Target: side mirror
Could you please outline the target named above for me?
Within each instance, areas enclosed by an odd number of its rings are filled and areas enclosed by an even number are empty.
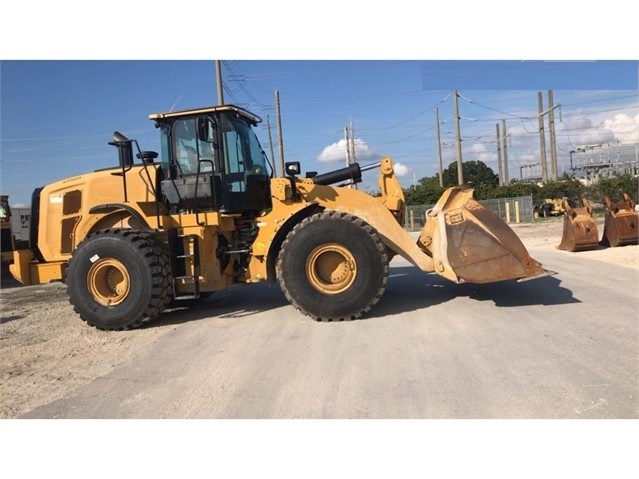
[[[286,162],[285,165],[285,171],[288,176],[293,177],[300,174],[301,171],[301,167],[300,162]]]

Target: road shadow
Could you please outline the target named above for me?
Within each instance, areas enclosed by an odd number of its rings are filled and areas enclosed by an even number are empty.
[[[560,281],[554,275],[523,282],[508,281],[486,284],[456,284],[434,273],[427,274],[410,265],[405,267],[391,267],[386,291],[378,303],[361,319],[365,320],[427,308],[448,302],[456,298],[465,297],[475,301],[491,301],[498,307],[516,307],[536,305],[553,305],[579,303],[570,290],[560,285]],[[283,307],[288,307],[287,314],[301,314],[289,304],[279,286],[260,283],[246,286],[238,286],[214,293],[211,297],[199,300],[188,306],[171,308],[165,311],[157,319],[142,327],[149,328],[180,324],[213,317],[231,320],[239,319],[246,320],[263,312]]]
[[[12,316],[0,317],[0,324],[5,324],[9,322],[17,320],[22,319],[26,316],[23,315],[10,315]]]
[[[579,303],[570,290],[561,286],[560,281],[554,275],[523,282],[507,281],[486,284],[454,283],[434,273],[424,273],[412,266],[395,266],[390,269],[386,291],[378,303],[362,319],[372,319],[431,307],[448,302],[456,298],[463,297],[478,301],[491,301],[498,307],[515,307],[537,305],[553,305]],[[289,304],[278,284],[257,283],[249,285],[238,285],[222,291],[216,292],[209,297],[186,303],[179,303],[167,309],[157,318],[141,327],[150,328],[181,324],[213,317],[229,320],[255,318],[261,313],[283,307],[288,307],[287,314],[302,315]],[[8,289],[23,286],[10,277],[2,277],[2,289]],[[19,315],[2,318],[2,323],[20,319]]]
[[[515,307],[539,305],[554,305],[576,303],[581,301],[574,297],[572,291],[560,285],[561,281],[552,275],[522,282],[512,280],[485,284],[476,284],[468,283],[456,284],[434,273],[426,274],[415,268],[407,266],[391,268],[389,280],[384,296],[367,316],[370,318],[401,313],[413,310],[431,307],[448,302],[456,298],[463,297],[478,301],[491,301],[498,307]]]
[[[7,289],[19,287],[23,286],[21,283],[14,279],[12,275],[7,271],[3,271],[0,277],[0,289]]]
[[[180,324],[213,317],[230,320],[240,319],[245,320],[261,313],[282,307],[290,306],[283,293],[278,285],[269,286],[266,282],[249,285],[240,285],[214,293],[209,297],[187,302],[182,305],[178,302],[167,309],[157,318],[149,323],[142,326],[144,328],[149,328]],[[291,311],[298,312],[291,307]]]

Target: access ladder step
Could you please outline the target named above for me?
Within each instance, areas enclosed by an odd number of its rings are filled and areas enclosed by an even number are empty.
[[[176,296],[173,298],[174,300],[179,301],[194,299],[199,299],[201,295],[197,294],[187,294],[189,295],[184,295]]]

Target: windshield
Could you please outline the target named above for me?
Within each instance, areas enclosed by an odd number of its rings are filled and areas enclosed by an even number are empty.
[[[232,115],[228,114],[220,117],[220,126],[222,137],[222,147],[224,151],[225,165],[225,170],[226,174],[243,173],[268,176],[268,173],[265,156],[258,139],[253,130],[245,121]]]

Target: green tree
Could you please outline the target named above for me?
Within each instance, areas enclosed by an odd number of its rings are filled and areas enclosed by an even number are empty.
[[[471,185],[474,189],[475,196],[478,200],[526,196],[531,195],[535,205],[542,204],[546,198],[567,198],[577,204],[581,204],[581,199],[586,198],[595,203],[600,203],[604,195],[609,196],[611,200],[616,202],[623,200],[623,193],[628,193],[635,201],[639,200],[639,179],[629,174],[625,174],[610,178],[603,178],[593,185],[586,187],[578,180],[565,175],[558,181],[548,182],[541,186],[533,183],[514,181],[507,185],[499,186],[497,175],[484,163],[480,161],[469,161],[463,163],[464,182]],[[407,205],[430,205],[435,204],[446,188],[457,185],[457,163],[451,163],[442,173],[444,188],[439,187],[438,175],[422,178],[417,186],[412,186],[404,191]]]
[[[435,204],[443,192],[445,190],[439,186],[438,176],[426,177],[419,180],[420,185],[412,186],[404,191],[407,205],[420,205]]]
[[[635,202],[638,200],[639,192],[639,186],[638,179],[629,174],[624,174],[616,177],[606,178],[602,178],[596,183],[587,188],[587,195],[591,201],[598,202],[602,201],[604,195],[608,196],[613,202],[617,202],[623,200],[623,193],[629,194]]]
[[[540,187],[536,183],[522,182],[512,182],[507,185],[498,186],[494,188],[492,194],[494,195],[490,198],[505,198],[525,196],[531,195],[534,198],[539,196]]]
[[[579,203],[586,191],[586,189],[580,181],[576,179],[564,179],[566,180],[555,181],[545,183],[533,197],[534,204],[541,204],[545,198],[553,199],[565,197],[572,201]]]
[[[476,189],[481,186],[483,189],[496,187],[499,182],[498,177],[491,168],[487,166],[484,162],[476,160],[462,162],[462,170],[464,183],[473,185]],[[458,172],[457,163],[453,162],[442,172],[444,187],[454,186],[458,184]]]

